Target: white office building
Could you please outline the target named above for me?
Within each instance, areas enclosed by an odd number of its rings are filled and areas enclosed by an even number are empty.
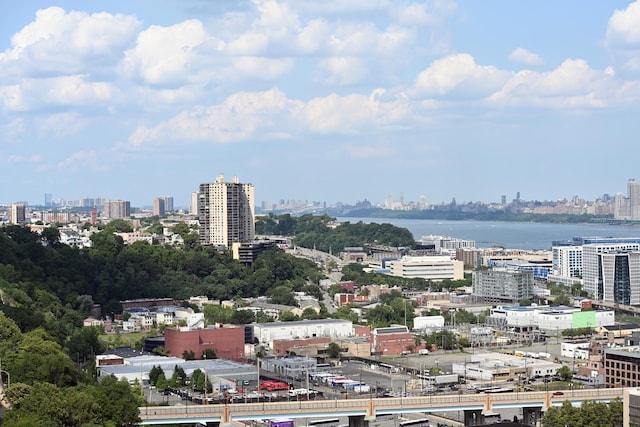
[[[464,277],[464,265],[462,261],[454,260],[447,256],[437,255],[439,256],[403,256],[401,259],[387,262],[390,275],[395,276],[409,278],[422,278],[428,280],[438,281],[447,279],[452,280],[462,280]]]
[[[627,255],[616,256],[616,254],[629,253],[640,251],[640,239],[636,238],[611,239],[596,243],[586,244],[582,246],[583,255],[582,260],[583,282],[584,290],[596,300],[602,300],[623,303],[628,300],[630,304],[640,304],[640,275],[637,256]],[[625,282],[624,289],[615,285],[618,283]],[[630,298],[633,293],[633,300]],[[614,285],[617,290],[613,290]],[[605,256],[602,254],[610,254]]]
[[[256,323],[252,325],[254,336],[261,344],[266,345],[270,348],[273,348],[273,341],[277,339],[299,339],[319,337],[330,337],[334,339],[348,337],[353,335],[353,324],[349,321],[337,319],[323,319],[319,320],[309,320],[286,322],[278,322]]]

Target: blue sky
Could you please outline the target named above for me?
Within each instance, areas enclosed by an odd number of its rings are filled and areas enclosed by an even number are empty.
[[[167,0],[46,2],[29,0],[4,5],[0,26],[0,203],[19,201],[42,204],[45,193],[53,193],[54,200],[93,197],[130,200],[134,206],[150,205],[155,196],[172,195],[177,206],[186,206],[191,192],[222,174],[255,184],[256,201],[288,199],[350,203],[365,199],[376,202],[392,199],[416,200],[423,195],[427,202],[500,201],[500,197],[549,200],[578,196],[589,199],[625,191],[628,178],[638,178],[640,119],[640,2],[586,0],[554,2],[353,0],[225,1]]]

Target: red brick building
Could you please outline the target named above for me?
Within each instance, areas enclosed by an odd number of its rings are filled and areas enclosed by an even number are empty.
[[[316,346],[317,347],[322,347],[326,345],[332,341],[332,337],[314,337],[316,338],[300,339],[273,339],[273,351],[275,355],[283,356],[286,355],[289,350],[294,349],[296,352],[295,348]]]
[[[392,327],[379,328],[375,328],[372,333],[372,352],[375,354],[384,356],[391,355],[399,355],[407,351],[414,352],[417,350],[413,336],[406,326],[390,326]]]
[[[218,358],[239,361],[245,361],[244,346],[244,328],[238,327],[226,327],[222,328],[212,328],[183,331],[173,328],[169,328],[165,329],[165,348],[169,351],[171,356],[178,357],[183,357],[184,352],[193,352],[196,359],[201,359],[204,352],[208,349],[213,350]]]

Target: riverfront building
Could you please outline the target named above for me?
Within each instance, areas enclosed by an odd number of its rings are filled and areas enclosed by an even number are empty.
[[[606,301],[624,304],[640,304],[640,238],[623,238],[619,239],[604,239],[593,243],[582,245],[582,265],[584,289],[587,293],[593,295],[595,300]]]
[[[219,175],[214,183],[204,183],[200,185],[198,196],[198,214],[200,226],[199,235],[199,240],[201,244],[211,245],[230,248],[236,243],[250,242],[254,240],[255,230],[254,220],[255,216],[254,189],[253,184],[241,184],[236,176],[231,182],[224,182],[224,175]]]

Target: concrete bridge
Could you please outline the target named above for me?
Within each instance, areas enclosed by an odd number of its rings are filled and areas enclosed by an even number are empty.
[[[227,405],[187,405],[144,407],[140,408],[141,425],[186,424],[200,423],[209,426],[229,425],[233,421],[244,421],[287,418],[325,418],[348,417],[350,427],[368,427],[369,421],[375,420],[376,416],[413,413],[432,413],[458,411],[465,411],[465,425],[478,425],[484,422],[484,414],[507,408],[523,408],[526,423],[533,425],[540,419],[543,411],[552,406],[560,406],[566,399],[579,406],[583,400],[608,402],[616,398],[622,398],[625,388],[611,388],[607,389],[567,390],[552,392],[517,392],[494,394],[467,394],[385,398],[325,400],[285,402],[236,403]]]

